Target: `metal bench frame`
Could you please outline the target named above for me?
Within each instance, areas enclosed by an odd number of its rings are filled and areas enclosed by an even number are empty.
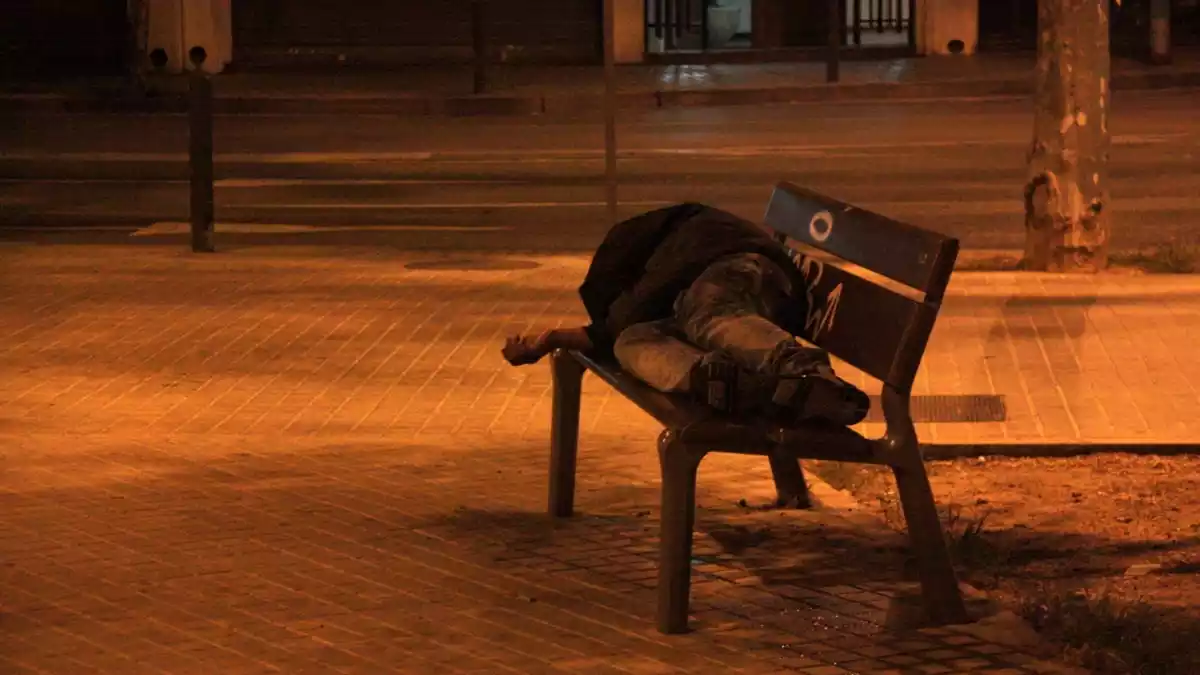
[[[659,393],[610,362],[601,362],[584,353],[561,351],[552,354],[553,398],[549,507],[552,517],[569,517],[573,514],[579,430],[582,376],[590,370],[665,426],[657,442],[662,477],[657,629],[666,635],[687,632],[688,622],[696,482],[699,465],[708,453],[719,452],[767,456],[780,499],[809,507],[808,491],[799,459],[819,459],[885,465],[893,470],[916,561],[927,615],[934,624],[962,623],[968,619],[947,546],[910,411],[911,390],[958,253],[958,240],[901,223],[784,182],[774,190],[764,224],[791,253],[809,280],[809,312],[787,329],[883,381],[881,400],[887,431],[880,439],[867,439],[851,430],[825,427],[779,428],[758,420],[734,420],[686,398]],[[827,265],[790,247],[795,240],[899,283],[923,295],[918,301],[840,267]]]

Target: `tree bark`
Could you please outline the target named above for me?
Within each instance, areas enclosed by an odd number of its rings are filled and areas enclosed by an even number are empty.
[[[1040,271],[1100,271],[1106,267],[1110,232],[1110,203],[1108,185],[1110,78],[1109,0],[1040,0],[1038,14],[1038,58],[1035,73],[1035,120],[1033,141],[1028,158],[1028,181],[1025,188],[1026,234],[1024,269]]]

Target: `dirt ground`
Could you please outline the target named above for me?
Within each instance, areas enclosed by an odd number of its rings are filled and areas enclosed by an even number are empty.
[[[962,579],[987,592],[1028,619],[1071,660],[1096,672],[1126,675],[1200,673],[1200,457],[1169,457],[1106,454],[1066,459],[985,458],[929,463],[931,478]],[[904,528],[889,471],[814,461],[810,469],[838,488],[850,491],[863,505],[878,512],[892,527]]]

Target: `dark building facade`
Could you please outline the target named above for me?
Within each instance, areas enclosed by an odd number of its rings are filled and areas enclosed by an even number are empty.
[[[95,75],[120,73],[132,52],[132,39],[127,18],[126,0],[3,0],[3,8],[0,13],[0,75],[9,77]]]
[[[223,59],[235,68],[328,63],[352,66],[466,62],[473,55],[473,0],[174,0],[187,6],[187,14],[223,11],[225,44],[232,40],[232,58]],[[794,58],[807,49],[820,58],[828,33],[828,2],[813,0],[616,0],[624,13],[618,23],[622,62],[636,62],[673,53],[685,61],[698,56],[710,61]],[[0,25],[0,77],[119,74],[132,62],[136,48],[128,17],[131,8],[150,0],[5,0]],[[489,60],[508,63],[595,64],[602,60],[603,0],[483,0]],[[841,5],[846,45],[880,57],[919,52],[912,20],[930,0],[842,0]],[[978,0],[979,51],[1036,49],[1037,0]],[[1113,52],[1120,56],[1142,56],[1149,48],[1150,0],[1112,0]],[[1200,0],[1171,0],[1171,42],[1177,45],[1200,45]],[[176,17],[154,29],[171,35]],[[159,0],[155,7],[169,6],[173,0]]]
[[[233,0],[234,63],[339,58],[358,62],[376,59],[394,64],[467,61],[472,55],[472,0],[393,0],[386,2],[358,2],[342,0]],[[595,63],[602,53],[602,4],[600,0],[490,0],[484,4],[488,47],[495,59],[514,62],[563,63]]]

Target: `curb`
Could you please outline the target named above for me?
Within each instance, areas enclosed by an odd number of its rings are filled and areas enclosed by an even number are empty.
[[[347,94],[329,96],[251,93],[222,96],[219,75],[214,110],[223,114],[383,114],[403,116],[500,117],[594,113],[603,107],[602,94],[493,94],[450,96]],[[618,108],[625,111],[654,109],[800,103],[1020,96],[1030,95],[1031,83],[1026,77],[990,80],[959,80],[898,83],[820,84],[768,87],[738,87],[703,90],[662,90],[618,93]],[[93,113],[185,113],[188,99],[183,91],[163,91],[146,95],[112,91],[98,91],[76,95],[60,93],[36,94],[0,93],[0,112]],[[1111,81],[1113,90],[1140,91],[1200,87],[1200,71],[1116,74]]]

